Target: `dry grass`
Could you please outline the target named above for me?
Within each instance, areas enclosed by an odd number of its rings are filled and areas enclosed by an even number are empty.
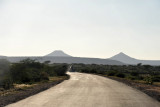
[[[156,85],[160,86],[160,82],[154,82],[154,85]]]
[[[14,88],[19,89],[31,88],[32,87],[38,84],[14,84]]]
[[[55,81],[64,80],[64,78],[68,78],[65,76],[60,76],[58,77],[49,77],[49,81],[35,82],[37,83],[31,84],[14,84],[14,88],[8,90],[0,89],[0,96],[5,96],[17,93],[22,90],[26,90],[27,89],[32,88],[40,84],[46,83],[50,83]]]
[[[48,81],[39,82],[31,85],[29,84],[15,84],[15,87],[17,87],[9,90],[0,89],[0,107],[4,107],[6,105],[16,102],[28,97],[36,94],[52,87],[70,78],[67,74],[66,76],[60,77],[50,77],[50,80]]]
[[[50,82],[61,80],[65,80],[63,79],[68,77],[64,76],[60,76],[58,77],[49,77],[49,82]]]
[[[9,89],[11,90],[6,90],[0,91],[0,96],[5,96],[16,93],[17,91],[14,89]]]

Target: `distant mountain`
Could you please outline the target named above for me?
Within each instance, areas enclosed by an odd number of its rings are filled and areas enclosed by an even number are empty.
[[[57,50],[45,56],[26,57],[12,57],[0,56],[0,59],[6,59],[11,62],[14,63],[15,63],[27,58],[34,59],[35,59],[40,62],[49,61],[51,61],[51,63],[66,63],[70,64],[75,63],[92,64],[96,64],[111,65],[124,65],[128,64],[135,65],[139,63],[142,63],[144,65],[160,65],[160,60],[141,60],[133,58],[123,53],[122,52],[112,57],[107,59],[93,58],[74,57],[71,56],[67,54],[60,50]]]
[[[96,64],[111,65],[125,65],[125,64],[119,61],[117,61],[109,59],[92,58],[88,58],[74,57],[65,57],[57,56],[59,57],[55,56],[45,56],[43,57],[9,57],[7,58],[10,62],[15,63],[27,58],[34,59],[35,59],[40,62],[50,61],[52,63],[65,63],[72,64],[76,63],[91,64]]]
[[[147,65],[145,64],[150,65],[160,65],[160,60],[141,60],[133,58],[121,52],[121,53],[118,54],[108,59],[116,60],[127,64],[135,64],[133,65],[140,63],[144,64],[142,65]]]
[[[50,61],[50,63],[66,63],[71,64],[75,63],[90,64],[96,64],[111,65],[125,65],[125,64],[119,61],[114,60],[110,59],[106,59],[94,58],[87,58],[77,57],[73,57],[63,52],[63,51],[58,50],[56,51],[55,51],[45,56],[39,57],[40,56],[34,57],[7,57],[7,60],[11,62],[12,63],[16,63],[27,58],[29,58],[35,60],[35,59],[40,62]]]
[[[57,51],[54,51],[51,53],[45,56],[59,57],[73,57],[69,55],[60,50],[55,50]]]
[[[110,58],[111,59],[121,61],[128,64],[137,64],[137,59],[131,57],[127,55],[122,52]]]
[[[6,59],[8,57],[4,56],[1,56],[0,54],[0,59]]]

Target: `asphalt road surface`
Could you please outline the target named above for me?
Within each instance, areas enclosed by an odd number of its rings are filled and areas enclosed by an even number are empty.
[[[33,96],[27,98],[16,103],[7,106],[10,107],[160,107],[160,103],[143,93],[124,84],[116,81],[99,76],[89,74],[77,73],[68,73],[71,77],[70,79],[65,81],[58,85],[40,93]]]

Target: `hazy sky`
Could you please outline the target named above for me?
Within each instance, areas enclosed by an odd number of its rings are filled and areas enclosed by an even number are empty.
[[[73,56],[88,57],[92,57],[107,58],[112,56],[120,52],[123,52],[133,57],[140,59],[160,59],[160,0],[0,0],[0,55],[13,56],[41,56],[49,53],[55,50],[62,50],[67,53]]]

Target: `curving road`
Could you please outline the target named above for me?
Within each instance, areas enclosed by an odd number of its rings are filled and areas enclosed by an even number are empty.
[[[45,91],[35,95],[13,104],[7,106],[9,107],[160,107],[160,103],[143,93],[124,84],[116,81],[99,76],[89,74],[77,73],[67,73],[72,77],[68,80],[67,80],[60,84]]]

